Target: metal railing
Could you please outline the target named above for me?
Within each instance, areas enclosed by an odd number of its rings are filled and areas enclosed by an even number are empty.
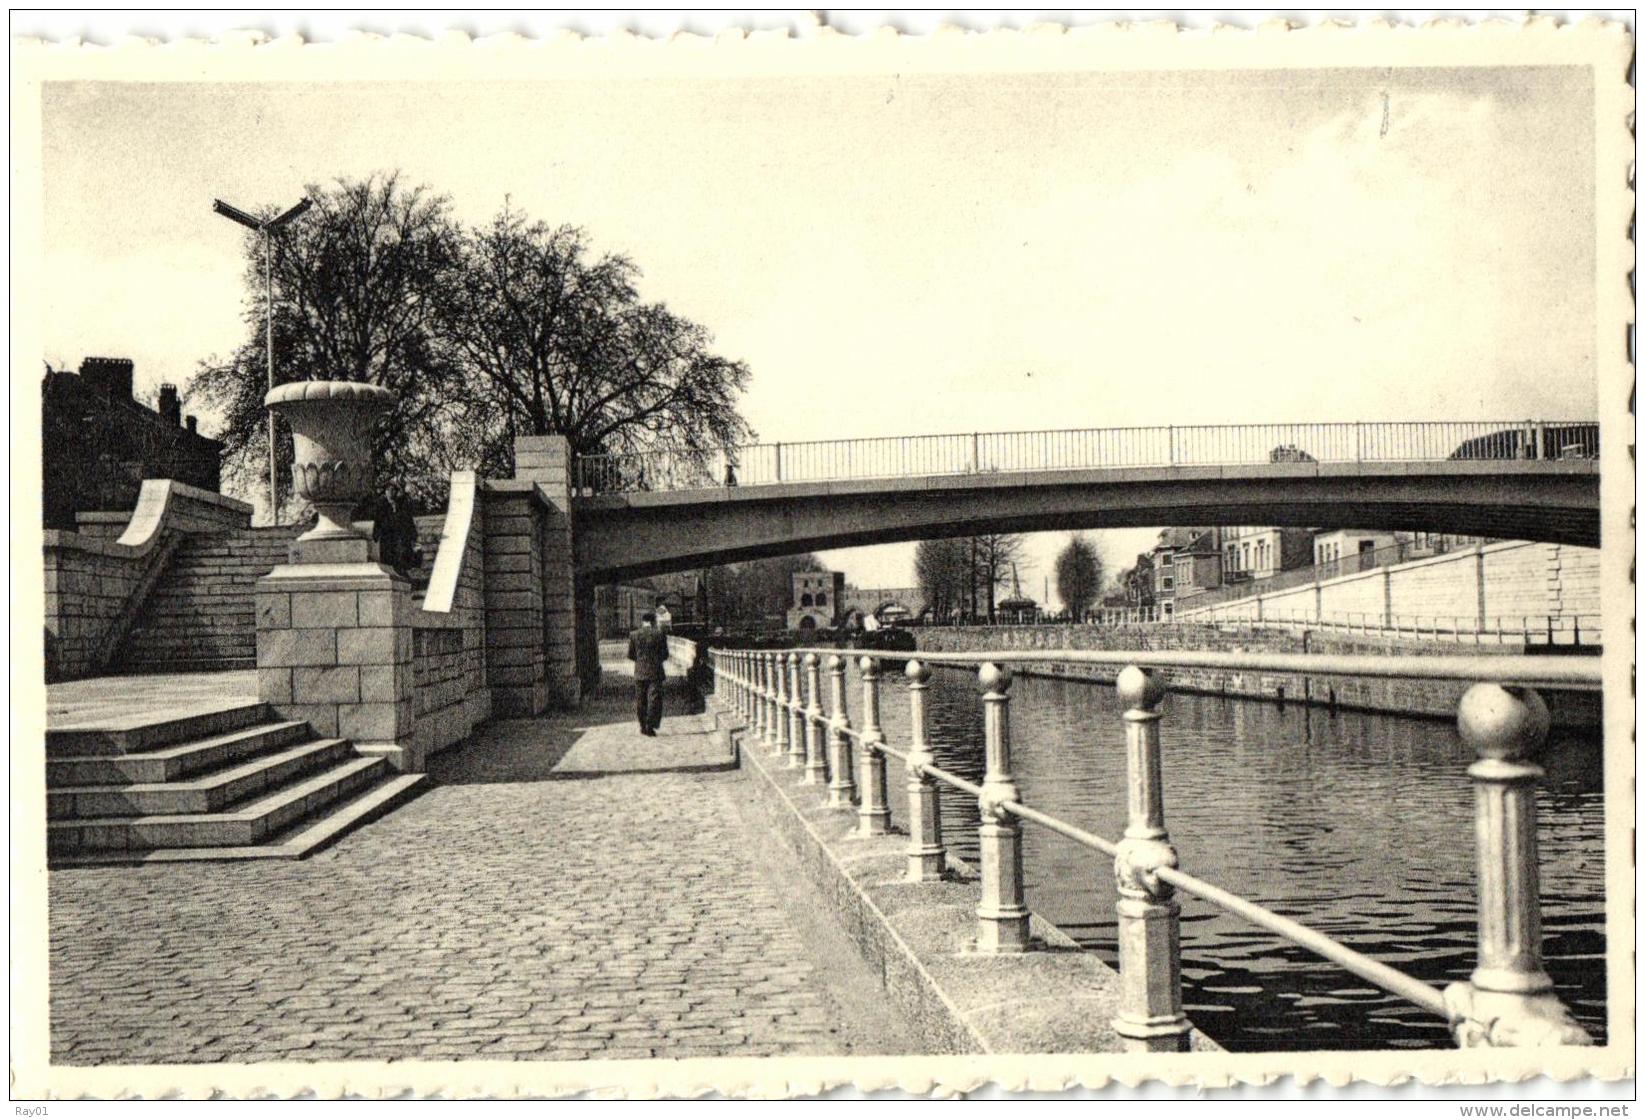
[[[1019,651],[977,654],[871,653],[861,656],[862,727],[853,729],[846,705],[846,660],[836,650],[711,650],[716,694],[745,724],[745,735],[803,771],[803,784],[828,784],[828,807],[857,811],[859,835],[885,835],[890,829],[888,758],[903,762],[908,810],[907,879],[920,883],[942,879],[946,859],[937,789],[939,783],[978,798],[981,891],[975,949],[988,954],[1029,951],[1029,913],[1024,900],[1021,836],[1023,822],[1047,829],[1115,859],[1119,961],[1118,1012],[1113,1027],[1131,1050],[1182,1051],[1190,1047],[1192,1027],[1182,1009],[1179,890],[1262,927],[1446,1021],[1460,1046],[1592,1045],[1592,1038],[1570,1017],[1543,965],[1535,789],[1544,772],[1530,761],[1550,729],[1547,708],[1532,686],[1598,685],[1601,671],[1593,659],[1550,656],[1448,656],[1422,658],[1148,651]],[[1158,669],[1204,667],[1474,681],[1457,708],[1459,731],[1478,757],[1468,772],[1474,786],[1478,908],[1477,965],[1469,979],[1440,990],[1295,921],[1182,870],[1164,818],[1159,709],[1166,690]],[[1127,824],[1119,839],[1104,838],[1024,804],[1012,775],[1009,713],[1010,663],[1048,660],[1124,666],[1117,681],[1126,732]],[[983,692],[985,772],[980,786],[938,767],[927,740],[925,695],[933,664],[974,667]],[[911,738],[906,750],[886,743],[880,722],[881,660],[906,660]],[[829,673],[829,713],[820,707],[820,668]]]
[[[761,444],[707,450],[667,449],[626,454],[578,456],[573,484],[579,494],[688,490],[798,482],[1011,472],[1257,464],[1597,458],[1598,423],[1582,421],[1507,420],[1168,426],[954,434]]]

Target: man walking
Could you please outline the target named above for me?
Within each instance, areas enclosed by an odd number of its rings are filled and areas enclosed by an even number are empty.
[[[668,655],[667,639],[655,626],[655,615],[647,611],[642,617],[642,626],[631,633],[626,654],[634,664],[636,714],[642,735],[655,736],[662,717],[662,693],[666,676],[664,665]]]

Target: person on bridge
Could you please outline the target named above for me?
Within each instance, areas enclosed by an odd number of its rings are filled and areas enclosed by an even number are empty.
[[[655,626],[655,615],[647,611],[642,617],[642,626],[631,633],[626,655],[634,664],[636,714],[642,735],[655,736],[662,717],[662,696],[666,675],[664,664],[668,656],[667,638]]]

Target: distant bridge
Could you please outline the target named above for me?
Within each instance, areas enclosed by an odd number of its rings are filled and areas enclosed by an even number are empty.
[[[951,435],[760,445],[705,452],[665,452],[579,458],[573,475],[577,575],[599,582],[711,564],[806,551],[976,534],[1170,525],[1237,524],[1406,529],[1597,546],[1599,541],[1598,424],[1584,421],[1506,421],[1193,426]]]

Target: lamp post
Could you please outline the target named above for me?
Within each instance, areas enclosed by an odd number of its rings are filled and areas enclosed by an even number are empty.
[[[313,205],[310,199],[304,198],[295,205],[272,219],[261,220],[221,200],[213,200],[215,212],[262,235],[265,261],[265,297],[267,388],[271,391],[275,387],[274,374],[273,312],[272,299],[272,233],[299,217]],[[271,523],[278,525],[275,415],[271,410],[268,420],[269,490]]]

